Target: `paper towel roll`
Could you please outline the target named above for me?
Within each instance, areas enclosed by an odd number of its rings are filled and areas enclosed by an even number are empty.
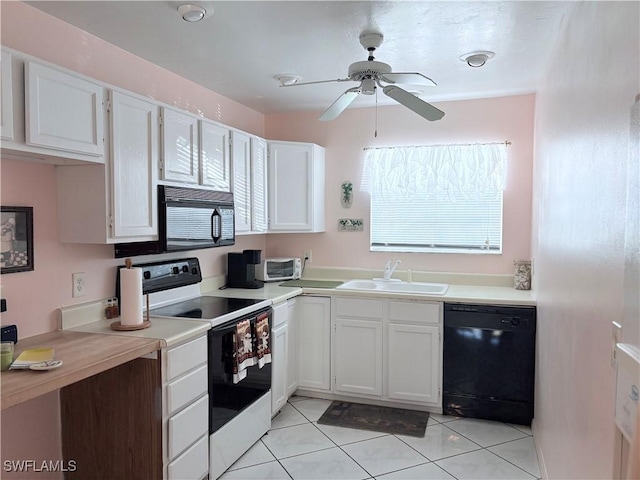
[[[121,298],[120,321],[121,325],[138,325],[143,323],[143,314],[142,269],[138,268],[120,268],[120,294]]]

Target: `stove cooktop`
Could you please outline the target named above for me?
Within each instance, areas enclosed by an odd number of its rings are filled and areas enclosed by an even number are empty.
[[[208,320],[214,320],[232,313],[246,309],[260,303],[264,303],[264,300],[236,298],[217,297],[209,296],[202,296],[150,310],[150,315],[154,316],[171,317],[178,317]]]

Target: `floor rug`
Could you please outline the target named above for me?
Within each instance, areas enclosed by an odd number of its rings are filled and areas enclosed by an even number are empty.
[[[429,413],[419,411],[346,402],[334,401],[332,403],[319,419],[317,423],[328,425],[374,431],[395,434],[423,437],[428,421]]]

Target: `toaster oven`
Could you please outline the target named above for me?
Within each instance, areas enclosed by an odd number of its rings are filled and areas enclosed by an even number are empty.
[[[288,257],[284,258],[268,258],[263,260],[260,264],[256,265],[256,278],[265,282],[291,280],[292,279],[299,279],[302,274],[302,263],[300,258],[292,257]]]

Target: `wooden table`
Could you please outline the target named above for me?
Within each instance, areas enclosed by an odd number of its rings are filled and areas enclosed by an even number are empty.
[[[63,365],[56,369],[48,371],[14,370],[5,371],[0,374],[1,408],[3,410],[45,394],[67,386],[155,351],[161,348],[161,340],[135,337],[102,335],[70,331],[56,331],[19,340],[14,353],[14,359],[25,349],[40,347],[51,347],[55,350],[54,359],[63,361]]]

